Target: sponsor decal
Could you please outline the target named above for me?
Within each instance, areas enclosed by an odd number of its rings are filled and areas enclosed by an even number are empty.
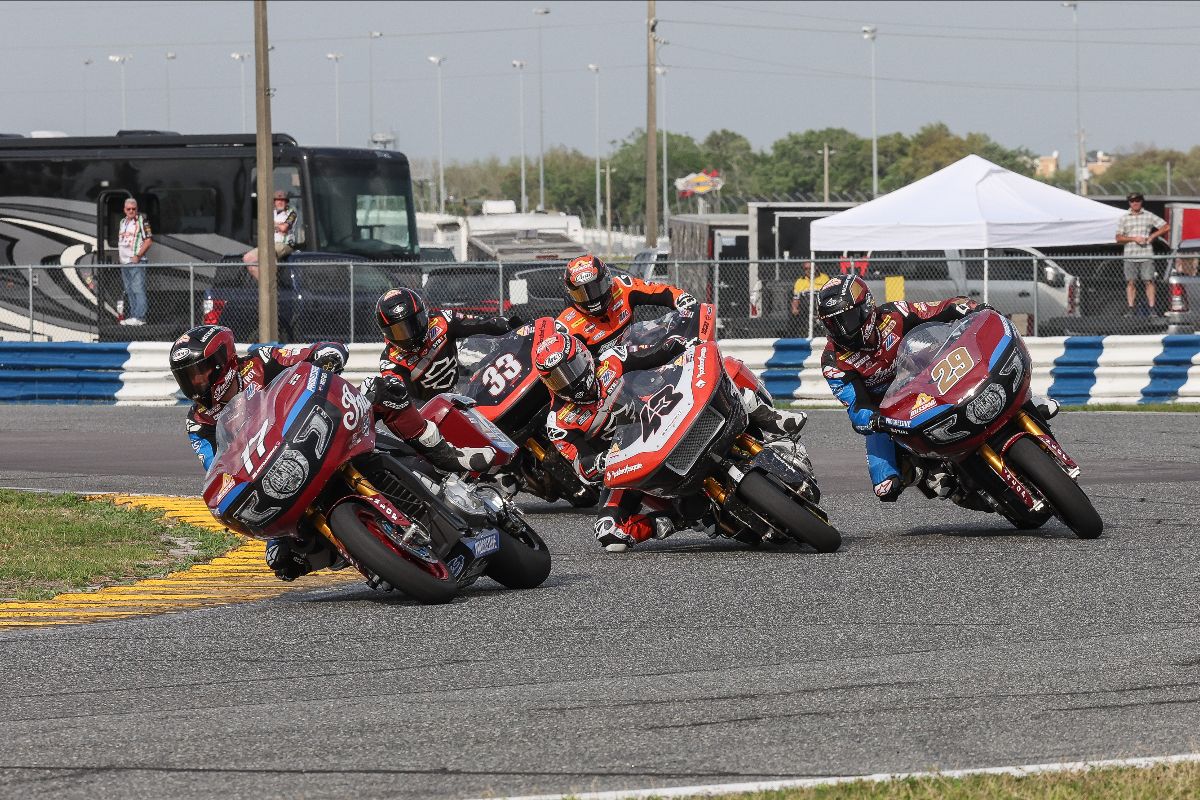
[[[342,425],[349,431],[355,431],[362,419],[370,417],[370,402],[361,394],[352,390],[349,384],[343,384],[340,400],[342,406],[346,411],[342,418]]]
[[[664,386],[652,396],[648,400],[639,413],[639,420],[641,428],[641,438],[645,440],[658,431],[662,425],[665,417],[671,413],[685,397],[676,391],[673,386]]]
[[[218,506],[231,489],[236,485],[236,481],[233,476],[226,473],[222,473],[220,487],[211,502],[211,505]]]
[[[563,354],[561,351],[549,354],[542,362],[542,367],[547,370],[555,367],[563,361]]]
[[[918,394],[910,413],[910,418],[914,417],[926,410],[933,407],[936,402],[934,398],[929,395],[922,392]]]
[[[218,327],[214,326],[208,329],[200,338],[201,342],[205,343],[214,336],[215,336],[219,329]]]
[[[446,565],[450,571],[456,578],[461,575],[466,561],[462,555],[458,555],[446,563]]]
[[[577,284],[582,284],[594,281],[598,278],[598,271],[589,265],[588,267],[576,270],[572,277],[573,282]]]
[[[906,301],[897,301],[893,304],[894,310],[895,310],[904,316],[906,316],[910,313],[908,305]]]
[[[618,323],[623,323],[630,318],[630,312],[627,307],[621,310],[621,311],[618,317]]]
[[[287,385],[292,386],[299,382],[302,373],[294,372],[290,378],[287,383]]]
[[[179,361],[184,359],[191,355],[193,351],[188,347],[180,347],[173,350],[170,357],[171,361]]]
[[[897,337],[893,334],[889,334],[884,341],[884,349],[891,350],[898,342]]]
[[[914,302],[912,305],[913,310],[920,313],[926,313],[929,309],[929,305],[924,302]]]
[[[489,531],[481,534],[476,537],[471,545],[476,557],[482,557],[498,551],[500,546],[498,534],[494,531]]]
[[[551,338],[545,338],[538,346],[536,352],[541,353],[551,348],[555,340]]]
[[[565,439],[568,431],[556,425],[552,426],[548,426],[546,430],[548,439],[553,442],[556,441],[560,441]]]
[[[306,385],[307,390],[312,391],[316,390],[320,376],[321,371],[317,369],[309,370],[309,374]]]
[[[829,380],[840,379],[845,378],[845,373],[844,371],[831,366],[825,366],[822,371],[824,377]]]
[[[288,498],[296,494],[307,480],[309,472],[309,465],[307,459],[298,451],[287,449],[278,458],[262,478],[262,486],[264,491],[268,496],[281,500]]]
[[[632,278],[628,276],[622,275],[617,276],[617,281],[624,286],[628,288],[632,288],[634,286],[634,282]]]
[[[627,474],[642,470],[644,468],[644,464],[640,462],[636,462],[615,469],[609,470],[605,473],[605,480],[613,480]]]
[[[881,335],[886,335],[892,332],[896,327],[898,323],[897,319],[889,316],[878,327]]]

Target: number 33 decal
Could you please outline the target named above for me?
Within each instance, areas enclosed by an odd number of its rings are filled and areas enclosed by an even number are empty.
[[[965,348],[959,347],[949,353],[947,357],[935,364],[931,371],[931,377],[937,381],[939,393],[944,394],[951,388],[975,366],[974,360]]]
[[[510,354],[505,354],[497,359],[495,363],[487,368],[482,375],[482,379],[490,395],[494,397],[498,396],[505,390],[507,383],[518,376],[522,371],[520,363]]]

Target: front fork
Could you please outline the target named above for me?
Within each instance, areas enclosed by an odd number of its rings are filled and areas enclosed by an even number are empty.
[[[358,469],[348,460],[339,470],[349,486],[357,494],[368,498],[382,495]],[[348,552],[329,526],[327,516],[313,504],[306,511],[306,515],[316,530],[324,536],[344,555]]]
[[[723,485],[716,477],[710,476],[705,479],[703,484],[705,492],[719,507],[723,507],[727,501],[732,489]],[[738,451],[752,458],[763,450],[763,445],[747,433],[741,433],[735,440],[733,448]]]
[[[1042,509],[1042,501],[1030,496],[1022,483],[1006,465],[1003,456],[1015,441],[1025,435],[1030,436],[1058,462],[1066,474],[1073,479],[1077,479],[1080,473],[1078,465],[1062,450],[1053,437],[1048,434],[1026,410],[1020,410],[1014,419],[1021,431],[1008,438],[998,454],[987,442],[981,445],[978,451],[980,456],[992,471],[1016,492],[1034,511]]]

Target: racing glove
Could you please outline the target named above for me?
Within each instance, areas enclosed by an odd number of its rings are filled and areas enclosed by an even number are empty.
[[[269,540],[266,546],[265,560],[267,565],[281,581],[290,582],[313,571],[313,568],[304,554],[293,547],[291,537],[277,537]]]
[[[310,355],[310,360],[321,368],[340,374],[344,368],[348,359],[348,352],[344,346],[334,343],[329,343],[319,347]]]
[[[524,324],[524,321],[520,314],[513,312],[504,317],[510,331],[520,327]]]

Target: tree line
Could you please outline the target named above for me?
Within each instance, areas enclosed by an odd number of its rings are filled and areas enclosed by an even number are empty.
[[[670,180],[707,169],[718,169],[725,182],[719,196],[707,198],[707,210],[745,211],[748,200],[822,199],[824,188],[823,147],[830,147],[829,182],[830,200],[868,200],[872,190],[871,141],[839,127],[788,134],[763,151],[756,151],[745,136],[723,128],[699,140],[682,133],[667,133],[668,173]],[[894,132],[878,138],[879,187],[882,194],[904,186],[973,153],[1020,174],[1033,176],[1037,156],[1026,147],[1007,148],[982,133],[954,134],[945,123],[931,123],[910,136]],[[1091,194],[1120,193],[1136,189],[1148,193],[1165,192],[1169,161],[1174,193],[1195,193],[1200,186],[1200,145],[1185,152],[1138,145],[1131,153],[1120,154],[1108,171],[1091,184]],[[446,164],[447,213],[466,215],[477,214],[483,199],[508,199],[520,204],[520,161],[516,157],[503,161],[494,157],[463,163]],[[578,214],[587,222],[595,214],[595,158],[576,149],[559,146],[545,152],[546,209]],[[601,162],[611,167],[613,225],[640,225],[645,211],[645,131],[638,128],[614,145],[610,156]],[[430,166],[416,163],[413,172],[427,176],[417,187],[419,208],[435,209]],[[526,191],[530,210],[538,204],[538,175],[536,157],[526,159]],[[696,200],[678,198],[673,185],[668,187],[672,214],[696,211]],[[1062,188],[1073,188],[1073,171],[1064,169],[1045,180]],[[661,182],[661,132],[657,144]]]

